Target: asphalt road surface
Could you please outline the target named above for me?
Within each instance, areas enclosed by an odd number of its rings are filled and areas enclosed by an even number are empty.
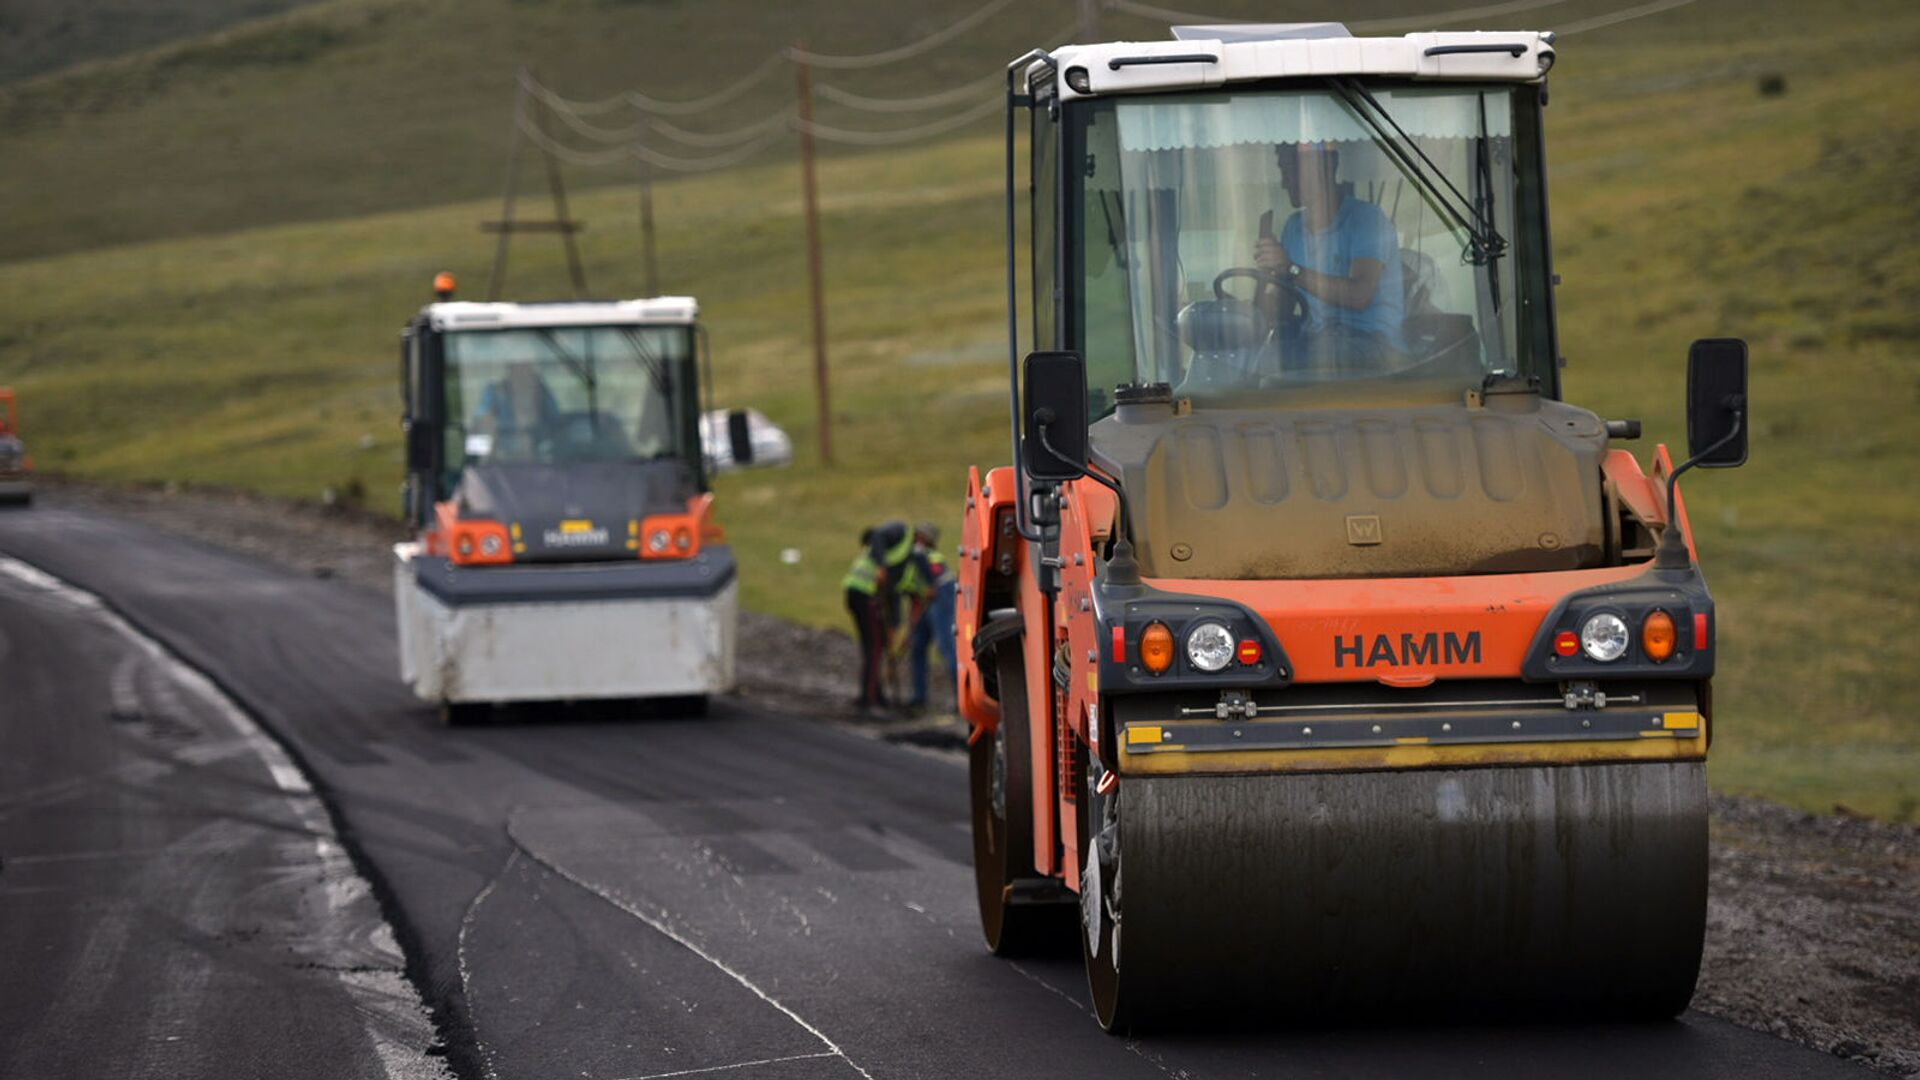
[[[1410,1025],[1204,1031],[1131,1041],[1102,1034],[1091,1019],[1077,953],[1016,965],[985,954],[974,915],[963,763],[827,726],[719,702],[707,718],[636,714],[587,720],[552,714],[531,722],[447,730],[396,681],[391,611],[385,599],[106,516],[51,508],[0,516],[0,552],[92,591],[214,683],[282,741],[332,808],[342,838],[373,882],[458,1073],[473,1077],[1061,1077],[1418,1076],[1861,1077],[1865,1069],[1694,1012],[1673,1023],[1620,1026],[1420,1026]],[[86,901],[37,901],[13,852],[83,856],[104,843],[88,816],[35,812],[29,828],[4,815],[45,787],[113,768],[114,752],[88,756],[37,730],[101,723],[115,681],[113,651],[85,643],[86,626],[42,603],[25,602],[0,590],[0,746],[42,740],[34,775],[0,770],[0,945],[21,956],[23,911],[34,939],[61,943],[0,984],[1,1062],[55,1062],[54,1074],[142,1051],[142,1068],[169,1075],[232,1075],[202,1048],[170,1069],[149,1036],[123,1034],[89,1045],[74,1029],[121,1024],[118,1000],[141,996],[142,963],[102,967],[94,941],[110,933],[127,956],[202,905],[246,919],[223,876],[251,873],[242,840],[200,839],[234,858],[189,870],[166,861],[114,882],[70,882]],[[182,1036],[268,1042],[348,1076],[370,1059],[365,1008],[316,984],[274,1000],[208,979],[176,986],[172,1007],[217,1016]],[[143,914],[118,928],[100,897],[115,889]],[[11,704],[16,677],[36,689],[25,712]],[[305,1018],[296,1043],[287,1014]]]
[[[423,1053],[435,1035],[379,907],[341,847],[323,808],[284,752],[205,678],[179,664],[92,597],[0,555],[0,958],[0,1077],[226,1075],[396,1078],[446,1076],[444,1065]]]

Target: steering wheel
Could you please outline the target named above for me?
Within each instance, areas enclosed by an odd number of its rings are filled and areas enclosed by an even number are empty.
[[[1251,305],[1264,321],[1268,317],[1264,302],[1266,289],[1272,288],[1278,291],[1277,318],[1269,330],[1268,340],[1279,342],[1276,349],[1284,369],[1291,359],[1286,354],[1289,343],[1298,341],[1300,328],[1306,319],[1307,309],[1305,297],[1296,279],[1261,268],[1249,266],[1227,268],[1215,276],[1212,285],[1216,297],[1222,301],[1237,300],[1226,289],[1226,282],[1241,278],[1253,279],[1257,284]]]

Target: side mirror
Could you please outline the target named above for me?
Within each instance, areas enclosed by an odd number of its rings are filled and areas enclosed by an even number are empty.
[[[426,472],[434,469],[434,454],[437,449],[438,433],[435,425],[415,416],[406,420],[406,463],[408,472]]]
[[[1086,474],[1088,459],[1087,380],[1083,357],[1076,352],[1045,351],[1028,354],[1024,362],[1024,416],[1023,465],[1030,478],[1042,481],[1062,481],[1078,479]]]
[[[734,409],[727,412],[727,430],[730,454],[734,467],[748,467],[754,464],[754,450],[750,429],[748,413],[742,409]]]
[[[1724,338],[1697,340],[1689,349],[1687,409],[1689,456],[1699,467],[1718,468],[1735,467],[1745,463],[1748,456],[1747,390],[1748,350],[1744,340]]]

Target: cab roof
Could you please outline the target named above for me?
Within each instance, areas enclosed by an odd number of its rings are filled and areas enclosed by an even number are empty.
[[[432,327],[437,331],[483,330],[537,327],[560,327],[618,325],[692,325],[698,317],[698,304],[692,297],[677,296],[626,300],[537,302],[526,303],[452,301],[429,304],[422,310]]]
[[[1454,80],[1536,82],[1545,77],[1554,60],[1553,34],[1539,31],[1465,32],[1450,31],[1411,33],[1398,37],[1354,37],[1339,23],[1247,24],[1174,27],[1175,40],[1062,46],[1051,53],[1059,74],[1058,91],[1063,99],[1215,87],[1231,83],[1295,77],[1372,76],[1428,81]],[[1044,69],[1037,63],[1027,74]]]

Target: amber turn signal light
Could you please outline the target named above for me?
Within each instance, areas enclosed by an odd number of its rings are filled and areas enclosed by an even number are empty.
[[[1139,650],[1141,664],[1149,671],[1157,675],[1169,670],[1174,656],[1174,635],[1164,623],[1155,622],[1148,625],[1141,635]]]
[[[1648,614],[1643,622],[1641,635],[1643,652],[1653,662],[1663,662],[1671,658],[1675,650],[1677,637],[1674,620],[1666,611],[1654,610]]]

